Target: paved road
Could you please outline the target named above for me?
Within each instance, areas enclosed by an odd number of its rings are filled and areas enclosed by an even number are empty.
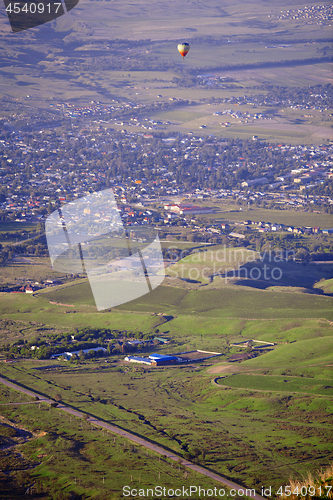
[[[107,430],[130,441],[142,446],[158,454],[165,456],[174,462],[179,463],[179,456],[159,446],[129,432],[107,423],[92,417],[88,417],[88,421],[92,424]],[[191,462],[181,458],[182,465],[191,470],[203,475],[228,487],[237,491],[241,491],[240,496],[244,496],[245,492],[247,488],[239,485],[225,478]],[[0,383],[32,397],[37,397],[38,401],[36,402],[54,403],[54,401],[46,398],[32,391],[19,386],[1,377],[0,378]],[[57,408],[76,417],[82,418],[85,414],[79,411],[73,409],[62,404],[58,404]],[[248,488],[248,492],[253,491],[248,495],[255,500],[267,500],[257,493],[253,494],[254,490],[249,488]]]
[[[54,400],[49,399],[42,396],[34,392],[9,381],[8,380],[1,377],[0,378],[0,383],[20,392],[25,394],[31,397],[37,397],[38,399],[39,400],[35,402],[45,402],[50,404],[55,402],[54,401]]]
[[[40,403],[40,401],[28,401],[24,402],[17,402],[5,403],[1,403],[0,406],[15,406],[20,405],[33,404]]]

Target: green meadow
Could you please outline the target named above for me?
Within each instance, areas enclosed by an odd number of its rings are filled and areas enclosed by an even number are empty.
[[[19,339],[30,341],[37,337],[47,340],[49,334],[65,335],[83,327],[115,329],[146,333],[156,332],[173,340],[170,344],[150,347],[147,352],[176,353],[197,349],[223,353],[220,357],[181,366],[155,368],[125,363],[122,355],[72,363],[61,361],[17,359],[13,364],[0,363],[2,375],[49,398],[58,398],[73,408],[138,434],[241,484],[258,489],[267,483],[276,489],[292,477],[297,478],[330,463],[332,452],[329,440],[332,410],[332,378],[330,370],[332,355],[332,297],[287,291],[257,290],[232,283],[210,290],[211,285],[195,284],[196,288],[162,285],[150,294],[116,308],[97,313],[88,283],[82,280],[34,295],[2,293],[0,304],[2,343],[11,343]],[[184,470],[174,467],[164,459],[146,455],[146,451],[114,437],[42,404],[16,406],[1,406],[1,413],[14,424],[35,431],[34,438],[17,448],[25,459],[41,462],[28,473],[41,490],[59,491],[63,494],[89,492],[90,498],[114,498],[121,498],[121,488],[130,481],[134,486],[162,484],[168,486],[186,479],[192,484],[213,485],[200,477],[186,476]],[[251,339],[276,343],[273,347],[252,351],[257,357],[239,362],[228,362],[231,356],[245,352],[244,348],[230,345]],[[211,265],[212,249],[208,248],[181,261],[189,266]],[[228,258],[238,265],[251,254],[232,253],[228,248]],[[6,400],[20,401],[10,390]],[[148,481],[148,470],[153,471]]]
[[[293,210],[261,209],[263,208],[258,209],[254,208],[249,210],[245,208],[241,210],[232,209],[230,212],[223,216],[223,220],[234,221],[242,221],[249,220],[257,222],[261,221],[280,224],[290,225],[296,227],[319,227],[322,229],[329,229],[332,225],[332,217],[330,214],[305,212]],[[219,220],[218,212],[213,215],[215,219]]]
[[[323,280],[315,285],[315,287],[321,289],[327,294],[332,294],[333,292],[333,279],[326,279],[328,280]]]
[[[201,316],[222,318],[227,317],[255,319],[294,318],[322,318],[333,319],[332,304],[332,297],[303,294],[257,290],[249,290],[243,287],[226,287],[219,290],[188,290],[162,285],[149,294],[115,308],[110,312],[105,312],[98,314],[95,310],[89,311],[86,306],[79,306],[83,303],[93,306],[93,299],[88,284],[79,285],[37,296],[37,300],[33,297],[19,297],[8,294],[2,294],[2,303],[0,309],[7,317],[14,317],[21,312],[25,312],[25,319],[34,318],[39,321],[54,317],[55,321],[60,310],[65,316],[62,321],[60,315],[59,322],[69,324],[78,322],[82,316],[100,316],[99,324],[111,316],[120,312],[139,313],[164,313],[171,316],[195,313]],[[77,296],[78,301],[77,306],[70,310],[65,304],[75,305]],[[64,306],[49,303],[49,301],[63,303]],[[17,307],[21,303],[23,308]]]
[[[309,470],[313,471],[329,463],[332,451],[329,442],[332,409],[332,377],[329,371],[329,322],[311,321],[317,335],[307,340],[301,340],[303,330],[306,331],[306,322],[298,322],[298,326],[281,322],[274,328],[285,333],[284,342],[277,344],[273,351],[236,365],[224,362],[224,357],[197,365],[152,369],[133,365],[127,365],[111,359],[113,362],[105,364],[103,360],[74,365],[65,362],[42,363],[31,360],[3,367],[3,375],[50,397],[60,397],[64,403],[74,408],[136,433],[167,447],[185,458],[189,458],[248,487],[258,488],[268,482],[276,489],[290,477],[299,478]],[[78,422],[43,406],[33,413],[28,404],[18,412],[16,407],[2,409],[6,417],[14,422],[24,422],[26,426],[48,433],[43,439],[20,447],[25,456],[36,457],[31,451],[42,448],[45,456],[32,475],[45,485],[52,485],[65,492],[70,488],[76,492],[82,491],[73,485],[73,477],[80,477],[82,484],[88,489],[94,486],[97,489],[99,475],[105,474],[105,484],[114,491],[119,492],[121,485],[127,484],[128,466],[120,459],[133,456],[118,452],[125,445],[116,438],[116,447],[110,434],[106,437],[100,430],[92,431],[84,421],[81,431]],[[225,333],[232,340],[246,339],[252,325],[250,322],[230,321],[225,324],[224,335],[206,331],[201,347],[225,347]],[[130,467],[134,484],[145,484],[145,464],[149,470],[149,462],[140,460],[145,456],[143,450],[137,450]],[[105,472],[105,465],[100,460],[104,447],[111,443],[112,449],[107,456],[117,471],[116,477]],[[152,476],[149,484],[158,483],[158,470],[161,470],[162,485],[168,485],[172,473],[163,461],[157,468],[157,477]],[[262,324],[261,338],[272,340],[265,331],[269,329],[268,321]],[[298,332],[297,341],[285,343],[290,331]],[[64,471],[62,464],[70,455],[71,467]],[[94,443],[94,455],[89,454],[89,447]],[[168,346],[173,352],[182,346]],[[212,384],[213,376],[221,385]],[[83,463],[80,461],[84,456],[88,461]],[[258,322],[254,323],[258,334]],[[52,458],[57,453],[57,461]]]
[[[259,390],[268,392],[273,391],[291,393],[299,393],[316,394],[324,396],[333,396],[333,386],[328,384],[333,382],[333,380],[305,378],[296,377],[294,378],[290,377],[262,376],[258,376],[249,374],[243,375],[238,374],[225,377],[219,380],[220,384],[230,387],[254,390]]]
[[[44,404],[22,404],[24,396],[19,399],[20,406],[8,406],[5,402],[18,400],[16,391],[0,388],[1,411],[4,416],[0,423],[0,440],[10,437],[10,444],[14,444],[13,451],[4,451],[0,460],[1,471],[16,466],[19,471],[6,473],[0,472],[2,487],[1,498],[13,500],[22,496],[33,480],[35,493],[40,498],[65,498],[75,495],[98,500],[116,500],[123,498],[122,490],[127,484],[131,489],[152,488],[159,483],[168,489],[182,488],[183,484],[187,486],[194,485],[209,488],[213,483],[195,472],[184,472],[184,467],[175,463],[123,438],[115,437],[109,432],[98,429],[81,419],[67,415],[57,409]],[[21,444],[18,431],[22,427],[32,432],[26,444]],[[28,468],[29,472],[23,469]]]

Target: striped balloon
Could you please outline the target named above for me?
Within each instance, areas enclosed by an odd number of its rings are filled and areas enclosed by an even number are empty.
[[[190,47],[189,43],[182,43],[178,44],[178,48],[177,46],[179,52],[183,58],[183,60],[185,56],[186,56],[189,51]]]

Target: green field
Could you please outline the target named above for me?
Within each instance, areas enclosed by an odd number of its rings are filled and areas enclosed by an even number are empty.
[[[226,248],[221,245],[215,245],[199,252],[191,254],[180,261],[172,265],[166,270],[166,274],[171,280],[184,279],[190,282],[197,282],[203,284],[208,284],[210,276],[220,273],[225,273],[231,268],[237,268],[245,263],[257,260],[257,253],[250,250],[242,249]]]
[[[230,387],[271,392],[272,391],[292,393],[297,393],[318,394],[324,396],[333,396],[333,386],[328,384],[333,383],[333,379],[322,379],[300,378],[265,376],[259,376],[248,374],[244,375],[233,375],[219,379],[219,383]]]
[[[23,222],[7,221],[1,221],[0,224],[0,234],[1,236],[1,232],[8,232],[27,231],[34,231],[36,228],[36,223]]]
[[[265,221],[264,222],[289,225],[296,227],[319,227],[322,229],[329,229],[332,225],[332,218],[330,214],[310,212],[306,212],[301,210],[289,209],[279,209],[251,208],[249,209],[244,207],[238,208],[234,206],[219,202],[215,200],[212,202],[203,204],[203,206],[210,206],[214,209],[214,213],[196,216],[198,220],[202,219],[216,221],[216,223],[227,222],[241,222],[249,220],[255,222]],[[196,201],[196,204],[201,204]]]
[[[315,317],[333,318],[331,297],[302,294],[291,294],[287,292],[280,292],[256,290],[251,290],[241,287],[229,287],[218,290],[187,290],[171,287],[160,286],[152,292],[135,300],[115,308],[116,312],[155,313],[162,312],[169,315],[190,314],[194,312],[201,316],[222,318],[229,317],[255,319]],[[62,311],[73,311],[73,314],[67,314],[62,321],[60,316],[59,321],[66,324],[75,323],[81,317],[91,313],[83,304],[93,307],[93,298],[90,291],[90,286],[86,285],[78,285],[61,290],[42,294],[37,298],[7,294],[2,294],[1,313],[9,317],[15,317],[25,310],[25,318],[40,320],[57,316],[60,307],[49,303],[49,301],[63,303]],[[106,316],[113,313],[104,312],[100,315],[92,309],[92,315],[101,316],[99,322],[106,322]],[[73,309],[66,308],[66,304],[77,306]],[[82,310],[78,310],[82,304]]]
[[[159,329],[159,334],[172,339],[173,343],[162,347],[154,346],[150,352],[174,353],[196,349],[226,353],[221,357],[201,363],[169,368],[153,369],[124,363],[121,356],[75,364],[58,361],[19,360],[12,365],[1,363],[3,375],[48,397],[59,397],[70,406],[141,435],[242,484],[258,489],[261,485],[271,483],[274,489],[288,481],[290,476],[295,478],[329,464],[331,457],[329,438],[332,410],[332,379],[330,371],[332,352],[332,297],[297,293],[250,290],[232,285],[218,290],[191,290],[162,285],[149,295],[110,311],[99,313],[88,304],[89,290],[85,284],[79,284],[33,297],[26,294],[1,294],[1,335],[6,344],[21,338],[30,341],[37,337],[47,340],[49,335],[69,332],[82,327],[122,329],[149,332]],[[80,486],[90,492],[91,498],[102,498],[106,491],[112,490],[116,500],[128,475],[128,460],[131,460],[132,483],[136,485],[146,484],[146,471],[154,469],[142,450],[123,452],[124,443],[117,441],[105,462],[105,451],[114,437],[89,430],[85,423],[82,430],[69,417],[43,407],[35,415],[30,404],[18,410],[14,407],[2,407],[1,413],[18,425],[47,432],[45,436],[33,440],[20,448],[25,458],[37,460],[41,447],[45,456],[39,457],[40,465],[33,469],[32,476],[47,489],[81,492],[78,482],[73,484],[73,477],[80,478]],[[241,363],[227,363],[228,356],[245,351],[229,344],[253,339],[277,343],[273,348]],[[177,484],[178,471],[162,461],[156,463],[156,476],[152,476],[149,484]],[[64,299],[74,306],[50,304],[50,300],[62,303]],[[212,383],[212,378],[221,377],[219,386]],[[67,457],[71,457],[71,466],[64,469]],[[108,464],[117,477],[106,472]],[[188,478],[201,484],[202,478]],[[99,479],[103,475],[105,483],[100,484]],[[155,315],[163,311],[165,317]]]
[[[207,488],[211,487],[212,483],[201,475],[188,472],[184,477],[184,468],[139,446],[119,437],[115,437],[109,432],[96,429],[93,425],[65,414],[59,410],[44,404],[21,404],[25,399],[24,394],[20,399],[14,390],[0,388],[0,400],[2,405],[9,401],[18,401],[20,406],[2,406],[2,413],[7,418],[0,423],[0,440],[9,437],[14,445],[14,452],[4,451],[0,460],[2,470],[9,470],[13,467],[17,467],[18,471],[6,474],[0,472],[2,487],[1,498],[13,500],[24,494],[31,480],[35,483],[35,493],[40,493],[39,498],[59,498],[59,491],[63,494],[63,498],[69,498],[70,494],[85,495],[100,500],[118,499],[123,498],[121,493],[124,486],[129,485],[133,488],[147,488],[152,487],[161,481],[166,488],[181,488],[183,484],[196,485]],[[26,444],[22,446],[17,429],[24,427],[34,432]],[[30,474],[23,469],[28,466],[31,470]],[[17,456],[18,451],[25,456]],[[71,466],[67,467],[69,457]]]
[[[223,215],[223,220],[236,221],[240,221],[249,220],[257,222],[261,221],[280,224],[290,225],[296,227],[319,227],[322,229],[328,229],[332,227],[332,217],[330,214],[320,213],[313,213],[291,210],[261,209],[254,209],[246,210],[248,209],[237,210],[233,209],[232,212]],[[217,213],[213,215],[216,220],[219,220],[219,214]]]
[[[281,257],[268,252],[260,254],[254,251],[243,248],[230,248],[220,245],[214,245],[193,253],[165,269],[166,278],[164,283],[170,286],[205,291],[224,288],[236,285],[238,288],[245,286],[257,289],[270,289],[276,291],[314,293],[321,289],[329,294],[329,280],[332,273],[332,264],[317,265],[309,264],[305,266],[298,263],[285,261],[286,251]],[[290,249],[290,256],[294,255]]]
[[[17,255],[14,260],[10,262],[7,266],[1,268],[0,281],[1,286],[10,284],[15,285],[22,280],[26,279],[27,277],[35,282],[40,282],[49,279],[56,279],[60,276],[58,272],[51,268],[49,257],[42,258],[31,255],[24,257]]]
[[[273,351],[239,365],[216,362],[208,369],[201,365],[199,371],[187,366],[178,368],[150,369],[116,363],[92,362],[74,366],[64,363],[47,370],[33,370],[53,363],[30,361],[4,367],[4,375],[53,398],[57,393],[66,404],[153,440],[185,457],[198,452],[199,463],[255,488],[270,481],[274,489],[291,475],[295,477],[329,463],[331,452],[328,440],[332,407],[332,395],[322,387],[333,382],[329,374],[328,337],[279,345]],[[78,437],[74,438],[68,416],[54,417],[51,411],[48,415],[48,422],[45,452],[49,456],[49,441],[56,432],[66,455],[76,459],[67,473],[61,474],[61,480],[55,481],[54,469],[61,471],[61,460],[49,467],[47,456],[33,474],[39,479],[44,475],[47,484],[51,481],[65,491],[72,476],[77,474],[87,486],[91,486],[82,475],[92,467],[101,473],[105,470],[99,460],[105,439],[98,430],[92,437],[85,431],[84,456],[88,453],[89,442],[93,438],[98,450],[83,471],[72,452],[73,439],[80,441],[80,431],[76,430]],[[4,411],[7,417],[42,430],[46,429],[41,410],[34,420],[25,412],[20,414],[13,408]],[[119,472],[116,479],[109,478],[108,487],[118,491],[126,474],[115,449],[112,453],[112,462]],[[220,380],[228,389],[210,384],[212,375],[222,369],[240,373]],[[138,484],[139,461],[131,464],[134,484]],[[291,354],[297,351],[297,355],[290,366]],[[163,484],[168,484],[168,476],[163,476]],[[210,334],[206,333],[208,346]],[[325,345],[326,355],[321,353]],[[145,477],[143,467],[141,481]],[[96,488],[96,472],[93,483]]]

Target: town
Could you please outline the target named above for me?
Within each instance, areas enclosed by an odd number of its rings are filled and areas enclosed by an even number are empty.
[[[132,204],[143,208],[153,201],[178,196],[196,200],[229,199],[252,205],[263,203],[300,207],[311,211],[317,207],[329,213],[332,209],[333,148],[331,144],[316,146],[293,146],[285,144],[272,145],[261,141],[254,137],[250,140],[221,140],[212,136],[205,136],[159,133],[142,133],[136,134],[123,130],[76,127],[61,134],[56,130],[45,132],[12,131],[2,130],[0,143],[1,165],[0,218],[12,220],[28,220],[34,217],[42,218],[59,204],[107,187],[113,187],[123,208]],[[151,214],[140,210],[144,219]]]
[[[0,205],[0,220],[18,223],[33,223],[37,229],[31,233],[25,228],[18,232],[15,247],[3,246],[0,253],[0,261],[5,264],[15,254],[47,255],[46,242],[42,235],[46,216],[63,205],[94,191],[112,188],[124,226],[150,225],[157,229],[161,240],[179,240],[247,246],[254,249],[258,247],[258,238],[272,240],[273,235],[330,235],[333,227],[305,224],[284,224],[277,220],[252,220],[249,211],[242,219],[235,215],[240,212],[258,208],[281,210],[287,209],[307,213],[333,213],[333,144],[311,145],[270,144],[255,136],[250,139],[222,139],[213,135],[174,133],[158,129],[156,123],[143,114],[140,119],[134,112],[140,107],[118,102],[122,113],[128,108],[130,122],[147,124],[146,131],[139,128],[135,133],[129,128],[106,126],[89,113],[102,114],[112,108],[93,103],[74,110],[68,105],[58,104],[58,117],[62,124],[43,130],[30,131],[27,127],[17,128],[17,114],[13,113],[4,124],[0,134],[1,170]],[[309,250],[302,256],[308,260],[330,260],[332,243],[321,241],[312,249],[303,241],[301,246]],[[316,99],[327,109],[329,96],[326,89],[321,89],[321,98]],[[28,294],[36,283],[23,281],[16,284],[26,287]],[[66,117],[63,113],[76,115],[74,123]],[[313,95],[319,89],[309,89],[309,95]],[[313,107],[315,102],[307,101]],[[270,98],[266,95],[266,104]]]

